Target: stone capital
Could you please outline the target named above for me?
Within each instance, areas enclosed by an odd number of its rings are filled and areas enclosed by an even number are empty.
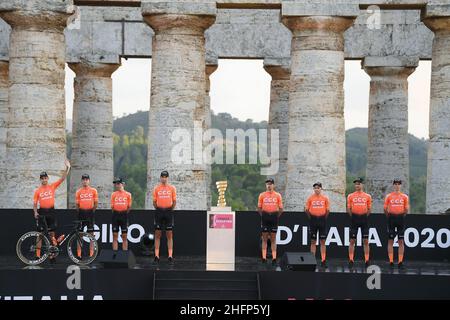
[[[362,67],[366,72],[366,73],[372,77],[385,77],[389,76],[396,77],[407,77],[413,73],[419,62],[419,57],[406,57],[394,56],[378,57],[370,56],[364,58],[361,63]]]
[[[14,28],[29,29],[39,29],[43,30],[48,29],[53,29],[63,31],[67,24],[67,20],[75,11],[75,7],[73,4],[73,0],[53,1],[49,0],[9,0],[0,3],[0,17]]]
[[[120,64],[109,64],[94,62],[84,61],[77,63],[68,63],[69,67],[75,72],[77,77],[102,77],[109,78],[120,66]]]
[[[272,80],[289,80],[290,78],[290,68],[289,66],[275,65],[264,65],[264,70],[265,68],[266,72],[270,74],[272,78]]]
[[[345,17],[323,16],[290,16],[282,18],[282,23],[289,29],[294,33],[298,32],[309,31],[327,31],[337,33],[342,33],[346,30],[353,24],[355,17]]]
[[[158,32],[173,29],[183,29],[184,31],[189,30],[190,32],[203,34],[205,30],[211,26],[214,23],[217,11],[215,2],[210,0],[200,1],[181,1],[169,0],[163,1],[156,0],[152,0],[141,3],[141,11],[145,22],[156,32]]]

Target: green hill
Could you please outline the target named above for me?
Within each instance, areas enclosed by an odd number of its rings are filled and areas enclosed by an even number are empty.
[[[135,206],[142,208],[144,205],[146,186],[147,136],[148,126],[148,112],[139,112],[116,119],[113,126],[114,136],[114,171],[116,176],[120,176],[126,178],[128,190],[134,194]],[[257,203],[257,196],[264,188],[265,176],[260,176],[260,165],[222,165],[212,164],[212,182],[226,178],[229,182],[229,187],[227,193],[227,200],[234,210],[255,210]],[[426,141],[410,135],[410,172],[411,178],[410,195],[413,213],[423,213],[425,209],[426,165],[427,158]],[[365,177],[367,142],[367,128],[354,128],[346,131],[346,142],[347,192],[352,190],[352,180],[357,176]],[[224,136],[226,128],[231,129],[267,128],[267,122],[254,122],[250,119],[246,121],[241,121],[227,113],[212,114],[212,127],[221,130]],[[217,202],[217,193],[215,185],[211,185],[213,196],[213,203]],[[68,152],[70,155],[70,135],[68,141]]]

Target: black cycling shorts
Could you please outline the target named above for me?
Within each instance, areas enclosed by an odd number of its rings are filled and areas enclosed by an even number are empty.
[[[273,213],[262,212],[261,219],[261,230],[262,232],[266,232],[277,233],[278,229],[278,224],[279,220],[278,213],[279,212]]]
[[[80,208],[78,215],[78,220],[82,220],[81,228],[80,230],[81,232],[86,225],[87,228],[87,232],[94,232],[94,225],[95,223],[94,214],[93,210],[81,210]]]
[[[37,228],[39,232],[45,231],[46,226],[48,232],[52,232],[56,230],[57,224],[56,216],[54,208],[47,209],[41,208],[39,208],[38,211],[39,217],[37,223]]]
[[[328,231],[327,230],[327,220],[326,216],[315,216],[311,215],[310,218],[310,226],[309,230],[310,236],[310,240],[316,240],[317,238],[317,232],[319,232],[319,239],[324,240],[326,239]]]
[[[358,229],[361,229],[362,237],[364,239],[368,239],[369,233],[368,221],[368,217],[367,214],[360,215],[356,214],[352,214],[351,218],[350,235],[350,239],[357,239]]]
[[[404,215],[400,214],[398,215],[389,215],[388,218],[388,235],[389,239],[393,240],[397,234],[399,239],[403,239],[404,237],[404,228],[405,230],[404,223]]]
[[[112,218],[112,229],[113,233],[118,233],[120,227],[122,234],[129,232],[128,231],[128,214],[125,210],[124,212],[113,211]]]
[[[172,209],[170,208],[157,208],[155,213],[154,220],[154,226],[155,230],[162,230],[164,226],[166,231],[172,231],[174,227],[174,213]]]

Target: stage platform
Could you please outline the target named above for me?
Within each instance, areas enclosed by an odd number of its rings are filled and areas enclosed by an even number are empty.
[[[203,299],[213,300],[304,299],[450,299],[450,262],[406,261],[404,269],[390,268],[386,261],[373,261],[372,264],[378,266],[380,273],[376,274],[367,271],[362,261],[356,262],[353,268],[349,269],[346,260],[333,259],[328,261],[328,268],[317,267],[315,272],[291,271],[282,271],[279,266],[274,267],[269,263],[263,264],[255,257],[237,257],[234,271],[208,271],[204,256],[185,256],[175,257],[175,263],[171,266],[163,256],[157,266],[150,257],[136,257],[136,266],[132,269],[104,269],[101,264],[97,263],[81,268],[81,289],[69,290],[66,283],[71,275],[66,268],[71,264],[67,257],[59,256],[56,264],[45,263],[36,267],[26,267],[14,256],[2,256],[0,260],[0,299],[14,299],[21,297],[60,299]]]

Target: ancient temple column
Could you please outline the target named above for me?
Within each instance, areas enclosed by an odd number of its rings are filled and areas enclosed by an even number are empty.
[[[436,6],[436,10],[432,11],[429,3],[427,6],[427,18],[424,19],[424,24],[434,32],[434,37],[432,55],[432,65],[430,103],[429,134],[427,172],[426,213],[431,214],[447,213],[450,212],[450,4],[446,4],[446,11],[443,4],[441,7]]]
[[[5,163],[6,155],[7,126],[9,114],[8,95],[9,84],[8,75],[8,61],[0,61],[0,181],[6,181],[6,161]],[[5,183],[0,183],[0,208],[6,208],[8,205],[8,200],[3,193],[5,189]]]
[[[81,175],[85,173],[90,174],[92,186],[97,189],[99,196],[99,208],[110,208],[110,196],[113,189],[112,183],[114,166],[113,159],[113,132],[112,85],[111,75],[121,64],[112,64],[81,62],[68,64],[76,74],[74,81],[74,90],[72,152],[71,158],[72,168],[70,185],[69,208],[75,208],[75,194],[81,183]]]
[[[10,82],[9,95],[10,116],[8,127],[6,160],[10,165],[7,172],[8,205],[13,208],[31,208],[33,201],[33,191],[39,184],[39,173],[43,170],[47,171],[52,183],[62,175],[66,156],[64,83],[65,79],[65,39],[63,31],[67,23],[67,19],[72,12],[72,1],[56,2],[43,1],[45,2],[11,0],[0,4],[0,15],[11,27],[9,54],[9,78]],[[58,188],[56,198],[56,208],[67,208],[67,188],[65,183]]]
[[[204,122],[204,130],[210,129],[212,125],[211,115],[210,82],[210,77],[213,72],[217,70],[218,66],[217,64],[206,64],[206,69],[205,67],[206,75],[205,73],[206,79],[206,87],[205,102],[205,106],[203,114],[205,119]],[[212,203],[212,198],[211,185],[212,181],[211,178],[212,170],[212,166],[206,163],[206,187],[207,207],[208,211],[211,207]],[[203,147],[210,142],[204,141]]]
[[[155,32],[152,48],[152,65],[151,98],[149,117],[149,135],[147,189],[152,190],[159,180],[160,172],[167,169],[170,175],[169,180],[177,189],[178,198],[177,203],[177,210],[206,210],[207,202],[207,174],[206,165],[203,161],[202,152],[203,143],[200,137],[194,137],[194,127],[196,123],[196,111],[205,109],[206,76],[205,65],[205,42],[204,31],[215,22],[216,8],[214,2],[192,4],[169,1],[162,6],[151,2],[142,2],[142,12],[145,22],[151,26]],[[152,208],[151,197],[147,197],[146,208]]]
[[[366,191],[373,197],[373,213],[383,213],[384,198],[392,189],[392,180],[397,178],[402,180],[402,191],[409,194],[409,149],[408,126],[408,78],[414,71],[418,64],[418,58],[409,59],[398,57],[366,57],[362,64],[363,68],[371,78],[370,85],[369,107],[368,140],[366,176]]]
[[[352,6],[350,10],[339,16],[297,16],[295,11],[289,15],[283,14],[282,22],[292,31],[291,68],[289,102],[289,131],[286,202],[286,210],[303,211],[307,197],[312,193],[312,186],[314,182],[321,181],[324,191],[330,199],[332,211],[345,211],[345,193],[346,183],[345,150],[344,95],[343,83],[344,79],[344,31],[351,26],[358,11],[356,6]],[[300,8],[299,15],[303,13]]]
[[[278,166],[278,173],[272,176],[275,181],[276,189],[284,198],[286,191],[286,177],[288,153],[289,116],[289,95],[290,69],[288,66],[274,65],[265,65],[264,69],[272,76],[271,85],[269,115],[268,130],[276,129],[279,130],[279,158],[275,160]]]

